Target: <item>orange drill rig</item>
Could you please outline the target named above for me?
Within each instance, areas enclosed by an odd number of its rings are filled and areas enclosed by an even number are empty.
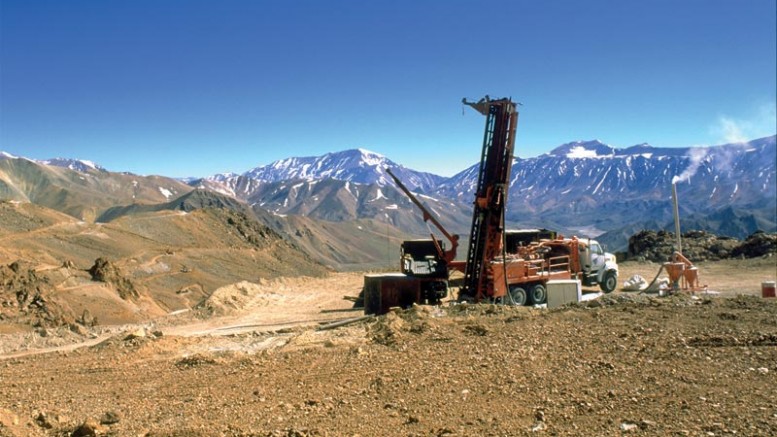
[[[371,300],[374,305],[365,305],[365,311],[386,311],[389,304],[435,303],[447,295],[449,274],[452,269],[464,273],[463,284],[458,297],[462,301],[489,301],[521,305],[545,303],[547,296],[546,285],[549,280],[579,278],[584,285],[601,284],[604,291],[612,291],[617,283],[617,266],[612,255],[604,253],[596,241],[558,238],[519,248],[515,253],[508,253],[505,224],[505,212],[513,158],[518,113],[516,103],[507,98],[492,100],[487,96],[477,102],[461,101],[487,117],[475,196],[466,261],[455,261],[459,237],[448,232],[439,222],[392,173],[388,172],[398,186],[423,213],[424,221],[432,221],[452,245],[447,251],[443,243],[433,235],[431,240],[412,240],[402,243],[401,274],[373,275],[365,276],[365,303]]]

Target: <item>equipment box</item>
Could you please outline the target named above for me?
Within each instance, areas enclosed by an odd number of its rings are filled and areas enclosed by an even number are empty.
[[[551,280],[546,283],[547,297],[547,304],[548,308],[558,307],[571,302],[579,302],[582,298],[581,282],[578,280]]]
[[[364,313],[378,315],[387,313],[391,307],[399,307],[406,308],[411,307],[415,303],[420,302],[421,298],[420,281],[416,278],[399,273],[391,273],[389,274],[382,274],[366,275],[364,278]]]

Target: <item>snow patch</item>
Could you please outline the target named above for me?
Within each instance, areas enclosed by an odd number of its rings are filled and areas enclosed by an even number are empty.
[[[362,162],[368,165],[373,166],[377,166],[381,165],[385,161],[385,157],[381,155],[371,151],[361,148],[357,149],[360,153]]]
[[[609,167],[605,173],[601,180],[597,185],[592,194],[596,194],[606,179],[609,174],[609,173],[612,168],[613,167]]]
[[[598,156],[596,150],[589,150],[582,146],[576,146],[572,148],[566,155],[566,157],[571,159],[580,158],[595,158]]]
[[[382,198],[386,198],[387,197],[383,194],[381,189],[379,187],[377,190],[376,197],[370,201],[372,202],[376,201]]]
[[[417,197],[427,199],[436,202],[440,202],[439,200],[433,197],[426,195],[418,193],[412,193],[415,194]]]
[[[162,195],[167,199],[168,199],[174,194],[169,190],[167,189],[162,187],[158,187],[159,190]]]
[[[346,182],[344,187],[347,192],[353,197],[355,198],[353,199],[358,199],[356,195],[351,191],[350,186],[350,182]]]
[[[84,164],[84,165],[93,169],[97,169],[97,164],[92,161],[88,160],[79,160],[80,163]]]

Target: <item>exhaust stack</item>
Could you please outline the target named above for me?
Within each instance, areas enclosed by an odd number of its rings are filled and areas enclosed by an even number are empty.
[[[673,210],[675,227],[676,241],[676,252],[682,253],[681,236],[680,232],[679,211],[677,194],[676,187],[676,182],[672,182],[672,188]]]

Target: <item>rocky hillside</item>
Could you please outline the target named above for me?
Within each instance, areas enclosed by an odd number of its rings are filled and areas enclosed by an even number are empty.
[[[141,176],[132,174],[109,172],[95,166],[78,165],[60,159],[48,164],[34,161],[24,158],[10,157],[6,154],[0,157],[0,200],[12,200],[32,203],[65,213],[84,221],[92,221],[109,208],[119,205],[138,203],[157,203],[166,202],[192,190],[191,187],[174,179],[158,176]]]
[[[693,261],[720,260],[730,258],[742,258],[771,257],[777,255],[777,233],[755,232],[742,241],[733,237],[719,236],[703,231],[691,231],[683,234],[681,240],[683,246],[682,253]],[[629,240],[627,259],[642,261],[664,262],[668,261],[675,250],[676,241],[674,234],[667,231],[660,231],[644,230],[632,236]]]
[[[124,323],[193,307],[220,287],[240,281],[281,276],[318,276],[326,274],[329,270],[279,234],[258,220],[244,204],[243,211],[204,203],[220,200],[202,192],[203,196],[187,195],[169,209],[133,210],[118,214],[106,223],[89,223],[27,202],[0,202],[0,265],[9,265],[0,274],[0,307],[10,309],[0,311],[0,317],[17,326],[39,323],[66,324],[85,311],[102,314],[102,323]],[[32,267],[16,268],[17,260],[23,260]],[[222,196],[223,200],[238,203],[233,199]]]
[[[153,204],[141,204],[133,203],[132,205],[118,206],[110,208],[101,214],[96,220],[98,222],[108,222],[124,216],[163,211],[172,211],[191,212],[195,210],[206,208],[212,208],[232,210],[246,212],[251,211],[245,204],[227,196],[210,191],[201,189],[196,189],[185,194],[168,202]]]

